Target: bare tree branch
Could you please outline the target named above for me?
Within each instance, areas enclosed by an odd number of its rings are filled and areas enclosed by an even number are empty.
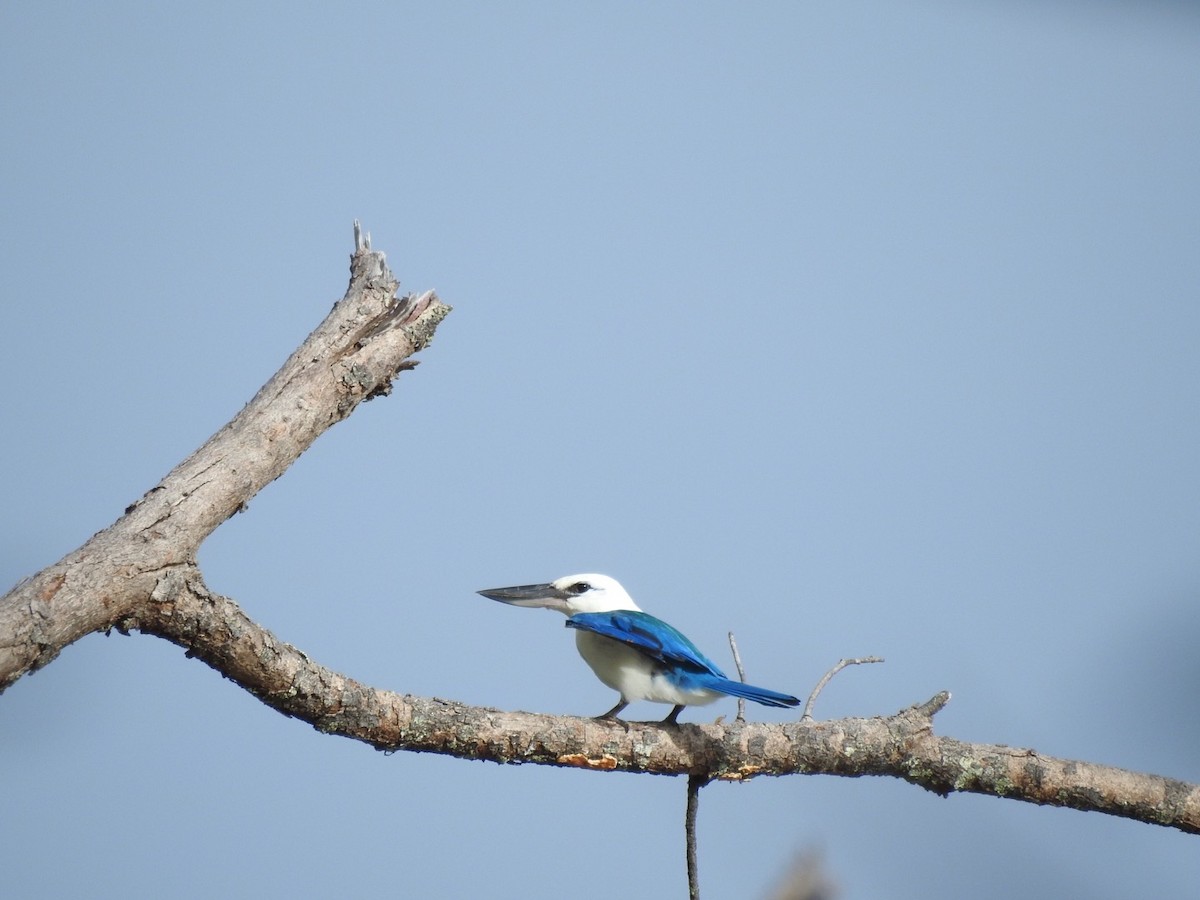
[[[805,720],[812,719],[812,711],[819,695],[827,685],[832,678],[845,668],[849,666],[885,662],[881,657],[871,656],[859,658],[843,658],[826,672],[814,688],[807,700],[801,718]]]
[[[464,758],[741,781],[761,775],[815,774],[895,776],[940,794],[962,791],[1102,812],[1200,834],[1200,785],[996,745],[966,743],[932,733],[933,717],[950,699],[945,692],[892,716],[769,724],[743,722],[666,726],[508,712],[378,690],[325,668],[249,619],[233,600],[209,591],[196,564],[197,548],[208,535],[293,462],[327,428],[348,416],[363,400],[386,393],[450,310],[432,292],[400,299],[383,255],[359,234],[346,296],[240,413],[112,524],[60,561],[21,583],[0,600],[0,689],[53,660],[64,647],[90,632],[138,630],[176,643],[275,709],[324,731],[366,742],[377,749],[440,753]]]
[[[89,633],[106,630],[147,602],[169,567],[194,562],[201,542],[261,489],[284,472],[325,429],[348,416],[361,401],[385,392],[408,358],[425,346],[449,310],[431,291],[416,298],[396,298],[397,284],[382,253],[369,250],[356,225],[356,251],[351,261],[351,281],[345,297],[240,413],[112,524],[70,555],[20,584],[0,601],[0,690],[54,659],[62,648]]]
[[[120,621],[121,627],[160,635],[180,645],[281,712],[311,723],[320,731],[357,739],[385,751],[407,750],[512,764],[534,764],[742,781],[762,775],[822,774],[854,777],[868,775],[898,777],[936,793],[967,792],[1106,813],[1200,834],[1200,785],[998,745],[969,743],[933,734],[933,718],[950,700],[946,691],[891,716],[772,724],[740,722],[677,726],[501,711],[439,699],[400,695],[367,686],[325,668],[251,621],[233,601],[207,591],[195,566],[183,566],[161,576],[155,602],[144,607],[145,617]]]
[[[708,783],[707,777],[693,772],[688,778],[685,818],[685,839],[686,867],[689,891],[689,900],[699,900],[700,892],[698,869],[696,828],[700,790]]]
[[[745,683],[745,672],[734,634],[731,630],[727,635],[739,680]],[[746,702],[744,698],[737,698],[737,711],[736,720],[740,722],[745,721]]]

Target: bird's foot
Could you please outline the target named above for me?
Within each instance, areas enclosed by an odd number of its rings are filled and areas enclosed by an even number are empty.
[[[619,722],[628,729],[628,723],[618,718],[618,714],[628,706],[628,702],[622,698],[613,708],[601,715],[595,717],[595,721],[608,722]]]
[[[685,708],[684,705],[675,705],[671,711],[659,724],[662,725],[678,725],[677,718],[681,711]]]
[[[604,724],[613,724],[620,725],[624,730],[628,731],[633,723],[613,715],[593,716],[592,721]]]

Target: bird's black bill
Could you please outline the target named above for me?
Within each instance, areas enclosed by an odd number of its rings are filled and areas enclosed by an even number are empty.
[[[567,595],[552,584],[533,584],[481,590],[476,592],[487,598],[513,605],[524,606],[544,606],[555,601],[564,599]]]

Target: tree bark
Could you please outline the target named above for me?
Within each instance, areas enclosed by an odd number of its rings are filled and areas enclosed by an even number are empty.
[[[388,392],[398,372],[415,364],[406,360],[427,345],[439,323],[450,310],[432,291],[417,297],[396,298],[398,283],[386,265],[384,254],[372,251],[355,223],[356,250],[351,261],[351,280],[346,295],[242,411],[133,505],[117,521],[57,563],[19,584],[0,601],[0,692],[22,675],[52,661],[64,647],[92,632],[105,631],[151,602],[160,582],[179,567],[194,563],[199,545],[219,525],[239,510],[264,486],[282,474],[327,428],[347,417],[364,400]]]
[[[248,618],[234,601],[208,590],[195,559],[202,540],[288,467],[325,430],[348,416],[364,400],[389,393],[398,372],[416,365],[409,358],[427,345],[449,308],[432,292],[400,298],[383,254],[372,250],[356,225],[356,244],[347,294],[242,411],[109,526],[63,559],[21,583],[0,600],[0,690],[54,659],[63,648],[86,634],[113,629],[158,635],[188,651],[281,713],[307,721],[320,731],[357,739],[385,751],[433,752],[471,759],[687,776],[698,782],[796,774],[895,776],[940,794],[962,791],[1101,812],[1200,834],[1200,786],[1095,764],[1059,759],[999,745],[973,744],[933,734],[933,717],[949,700],[948,692],[887,717],[767,724],[738,721],[670,726],[508,712],[378,690],[322,667]]]

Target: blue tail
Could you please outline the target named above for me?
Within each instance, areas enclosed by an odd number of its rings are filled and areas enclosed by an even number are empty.
[[[710,675],[696,678],[704,687],[736,697],[747,699],[767,706],[778,707],[796,707],[801,703],[798,698],[778,692],[717,676]]]

